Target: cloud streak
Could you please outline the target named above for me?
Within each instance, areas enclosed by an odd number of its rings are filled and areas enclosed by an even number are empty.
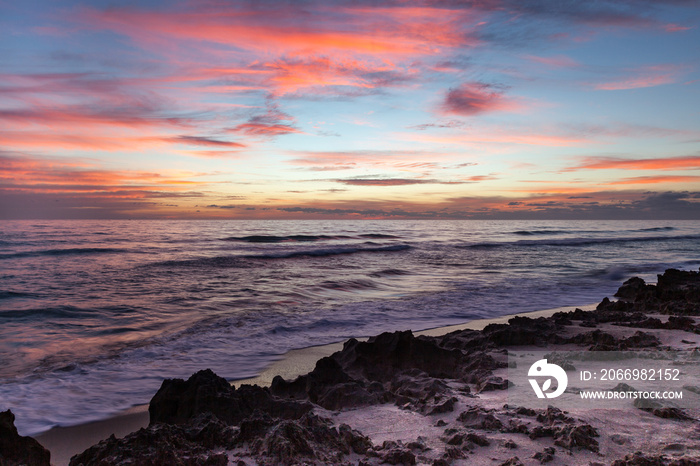
[[[568,168],[564,171],[589,170],[608,170],[613,169],[636,170],[683,170],[700,169],[700,156],[681,156],[677,157],[636,159],[629,159],[609,157],[585,157],[580,164]]]
[[[632,75],[608,82],[596,84],[595,89],[608,91],[647,88],[676,83],[685,72],[685,67],[676,65],[654,65],[632,70]]]
[[[337,179],[333,181],[346,185],[361,186],[399,186],[423,184],[462,184],[467,182],[461,181],[443,181],[432,179],[418,179],[396,178],[373,179],[354,178],[350,179]]]

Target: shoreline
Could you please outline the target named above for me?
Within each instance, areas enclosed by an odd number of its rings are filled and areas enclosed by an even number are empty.
[[[148,404],[135,406],[106,419],[65,427],[57,427],[33,436],[40,443],[51,452],[51,463],[56,466],[68,465],[70,458],[112,435],[122,437],[143,427],[147,427],[149,422]],[[279,375],[288,380],[292,380],[313,370],[318,360],[342,349],[344,341],[334,343],[291,350],[269,365],[256,377],[237,380],[230,383],[236,387],[245,384],[256,384],[262,386],[269,386],[275,376]],[[542,310],[510,314],[486,319],[476,319],[463,323],[417,331],[413,335],[438,336],[465,329],[480,330],[492,323],[498,324],[503,323],[516,316],[524,316],[532,318],[548,317],[557,312],[567,312],[579,308],[585,311],[595,309],[597,303],[580,306],[568,306]],[[361,341],[368,339],[360,337]]]

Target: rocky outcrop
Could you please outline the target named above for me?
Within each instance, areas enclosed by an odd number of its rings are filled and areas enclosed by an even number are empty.
[[[285,419],[297,419],[312,409],[312,405],[306,402],[280,399],[272,395],[269,390],[258,386],[242,385],[238,390],[223,379],[208,369],[197,372],[186,381],[179,379],[166,379],[149,404],[150,424],[162,423],[181,424],[200,414],[211,413],[224,422],[233,425],[252,415],[256,411],[262,411],[274,417]]]
[[[558,409],[539,410],[506,405],[501,408],[479,406],[472,394],[505,389],[510,383],[492,372],[505,366],[505,348],[524,346],[549,348],[559,344],[587,346],[591,350],[643,350],[659,347],[661,342],[652,329],[699,332],[694,316],[700,316],[700,273],[669,270],[659,277],[658,285],[650,285],[636,277],[625,282],[617,292],[618,301],[604,299],[594,311],[559,312],[550,318],[513,317],[507,324],[491,324],[482,331],[462,330],[439,337],[414,336],[410,331],[383,333],[364,342],[348,339],[342,350],[318,361],[313,371],[290,381],[276,376],[269,389],[245,384],[237,389],[209,370],[199,371],[187,380],[165,380],[150,404],[150,426],[121,439],[110,438],[72,458],[71,465],[215,465],[251,461],[263,465],[302,463],[311,464],[349,464],[394,464],[447,464],[466,459],[480,450],[492,452],[501,447],[507,452],[544,437],[544,445],[522,457],[527,463],[557,461],[581,451],[599,453],[598,429]],[[334,426],[329,419],[317,415],[328,410],[336,411],[391,402],[421,415],[441,417],[429,424],[442,427],[444,448],[433,452],[422,439],[410,442],[390,441],[375,447],[368,437],[346,425]],[[639,408],[680,425],[691,425],[689,414],[672,406],[635,404]],[[615,465],[699,464],[690,460],[637,454],[615,461]],[[497,460],[504,465],[523,464],[519,457],[508,454]],[[609,329],[609,324],[643,330],[618,332]],[[565,326],[578,325],[585,328],[572,336]],[[620,383],[613,391],[634,391],[632,387]],[[460,408],[460,416],[439,416]],[[649,311],[668,314],[668,318],[649,315]],[[524,438],[523,444],[502,437]],[[608,328],[587,330],[607,323]],[[557,362],[565,368],[566,360]]]
[[[330,421],[309,413],[296,420],[274,420],[266,416],[248,418],[239,426],[230,426],[210,414],[200,414],[182,424],[154,424],[118,440],[112,436],[71,459],[71,466],[171,466],[221,466],[229,464],[229,456],[221,450],[237,451],[243,449],[261,465],[292,464],[304,461],[321,464],[338,464],[347,455],[354,453],[362,455],[374,447],[369,439],[346,425],[334,428]]]
[[[665,455],[648,455],[638,451],[634,453],[626,455],[624,459],[617,460],[610,464],[613,466],[700,466],[700,460],[696,459],[684,458],[677,459],[671,458]]]
[[[365,342],[352,339],[346,342],[342,350],[318,361],[313,371],[292,381],[287,381],[279,377],[274,377],[269,393],[282,399],[297,400],[307,400],[328,409],[335,410],[390,402],[427,414],[435,414],[453,410],[456,400],[446,394],[448,389],[445,379],[452,379],[475,385],[479,391],[507,389],[507,381],[492,376],[492,370],[506,366],[481,350],[465,350],[445,346],[442,338],[428,337],[416,337],[409,331],[384,333]],[[464,392],[469,393],[469,386],[465,385]]]
[[[216,466],[229,464],[226,454],[211,453],[214,448],[232,448],[235,444],[235,431],[211,414],[201,414],[191,419],[185,424],[155,424],[119,439],[113,436],[100,442],[82,453],[71,458],[70,466],[150,466]]]
[[[41,466],[49,466],[50,462],[50,452],[47,450],[33,438],[20,436],[14,424],[15,418],[14,414],[9,410],[0,413],[0,466],[18,466],[22,465]]]

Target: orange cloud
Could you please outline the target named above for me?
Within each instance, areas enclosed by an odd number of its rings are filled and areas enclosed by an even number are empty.
[[[615,185],[644,184],[673,183],[681,183],[700,182],[700,176],[645,176],[641,177],[627,178],[608,183],[610,184]]]
[[[589,157],[584,159],[582,164],[568,168],[564,171],[570,171],[588,169],[594,170],[607,169],[648,170],[671,170],[700,169],[700,156],[683,156],[679,157],[641,159],[628,159],[604,157]]]
[[[145,192],[166,190],[178,192],[188,187],[203,184],[186,179],[197,174],[168,171],[158,173],[135,171],[121,171],[103,170],[84,164],[56,159],[0,155],[0,190],[7,192],[52,193],[90,192],[108,194],[118,192],[139,193],[134,197],[143,198]]]
[[[0,144],[6,147],[56,150],[57,149],[102,150],[108,151],[128,149],[137,150],[163,143],[148,138],[140,137],[106,136],[86,134],[60,134],[45,132],[28,131],[16,132],[5,131],[0,133]]]

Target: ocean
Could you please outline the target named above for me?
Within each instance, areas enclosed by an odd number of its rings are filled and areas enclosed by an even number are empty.
[[[624,280],[637,275],[652,283],[665,268],[697,269],[700,264],[700,222],[696,221],[270,221],[241,221],[82,220],[76,221],[4,221],[0,233],[0,410],[13,409],[21,435],[33,435],[57,426],[67,426],[108,417],[130,406],[147,403],[165,378],[184,378],[205,367],[230,380],[251,377],[288,350],[405,329],[419,330],[519,312],[595,303],[613,294]]]

